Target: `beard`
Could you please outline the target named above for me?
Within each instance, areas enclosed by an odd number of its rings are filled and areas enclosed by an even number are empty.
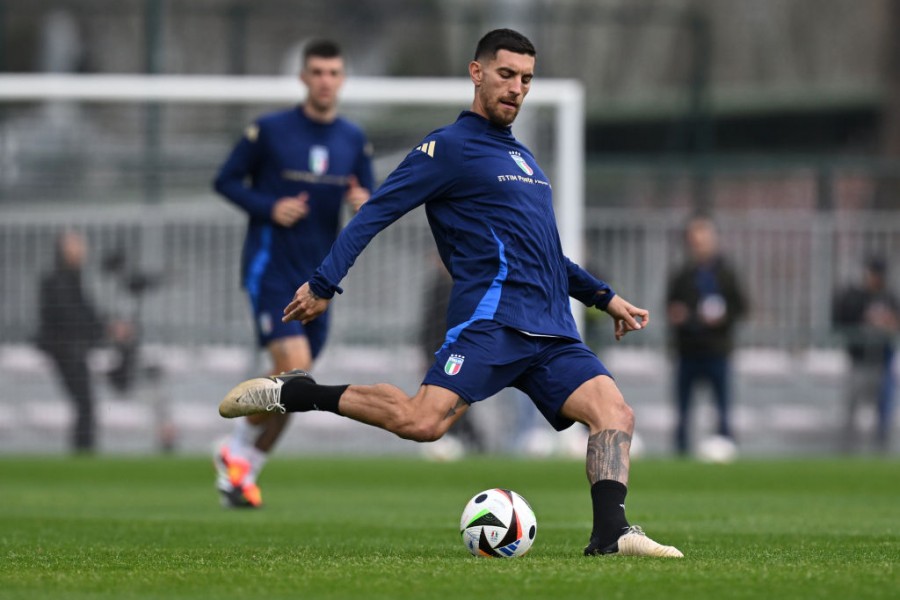
[[[484,103],[485,111],[489,120],[494,124],[501,127],[508,127],[513,123],[517,116],[521,107],[520,105],[513,109],[508,105],[504,104],[500,99],[493,101]]]

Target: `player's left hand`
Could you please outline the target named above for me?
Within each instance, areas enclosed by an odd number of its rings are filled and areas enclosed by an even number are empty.
[[[360,185],[356,176],[351,174],[348,179],[349,185],[345,195],[344,200],[353,208],[354,212],[358,212],[361,207],[370,198],[370,191]]]
[[[293,320],[297,320],[305,324],[313,320],[323,313],[324,313],[330,303],[330,299],[319,298],[313,294],[307,282],[302,285],[296,292],[292,300],[283,311],[282,321],[287,322]]]
[[[617,294],[612,298],[605,311],[612,316],[615,324],[615,338],[617,341],[621,339],[630,331],[640,330],[646,328],[650,322],[650,315],[648,310],[634,306]]]

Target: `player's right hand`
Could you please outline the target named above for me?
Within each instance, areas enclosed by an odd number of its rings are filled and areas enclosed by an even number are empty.
[[[362,206],[370,197],[370,191],[360,185],[357,177],[351,174],[348,179],[348,188],[345,194],[345,200],[353,209],[357,213]]]
[[[296,292],[292,300],[283,311],[284,315],[281,321],[286,322],[293,320],[297,320],[305,324],[311,321],[323,313],[327,308],[330,300],[315,296],[309,287],[308,283],[304,283]]]
[[[634,306],[619,295],[615,295],[611,300],[606,308],[606,312],[613,317],[615,329],[615,337],[616,341],[620,340],[630,331],[636,331],[646,328],[650,322],[650,314],[648,310]]]
[[[296,196],[279,198],[274,205],[272,211],[272,220],[277,224],[283,227],[290,227],[308,214],[309,210],[308,200],[309,196],[308,192],[302,192]]]

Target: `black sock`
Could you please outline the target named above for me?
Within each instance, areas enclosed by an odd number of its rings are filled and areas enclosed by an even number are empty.
[[[602,480],[593,484],[591,488],[591,495],[593,507],[593,529],[590,542],[600,548],[604,548],[616,542],[629,526],[625,513],[624,507],[627,488],[624,484],[613,480]]]
[[[303,412],[315,410],[332,412],[340,415],[338,408],[340,397],[349,386],[345,385],[329,386],[317,384],[304,377],[296,377],[285,382],[281,391],[281,402],[288,412]]]

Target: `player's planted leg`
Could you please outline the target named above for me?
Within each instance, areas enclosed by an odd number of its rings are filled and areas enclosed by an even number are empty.
[[[625,502],[630,464],[630,449],[634,422],[633,411],[627,404],[612,379],[605,376],[598,376],[582,384],[565,403],[562,412],[565,417],[584,423],[590,428],[586,459],[586,473],[591,486],[591,496],[593,512],[593,527],[589,543],[584,550],[585,555],[617,554],[638,556],[683,557],[682,553],[673,547],[659,544],[646,536],[640,527],[630,525],[625,514]]]
[[[622,482],[610,479],[601,479],[592,484],[591,492],[594,515],[594,526],[589,543],[584,550],[585,555],[617,554],[622,555],[679,558],[684,556],[677,548],[660,544],[646,536],[641,527],[629,525],[625,515],[625,497],[628,489]],[[612,466],[626,464],[632,436],[622,431],[605,430],[589,437],[587,467],[589,477],[622,477],[622,473]]]

